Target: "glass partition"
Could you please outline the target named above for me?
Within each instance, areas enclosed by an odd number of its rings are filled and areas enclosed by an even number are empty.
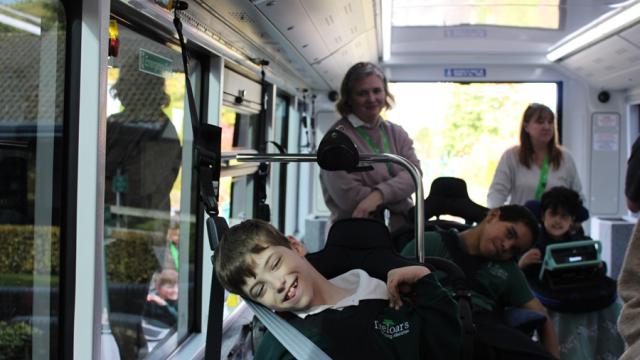
[[[111,38],[117,38],[118,48],[109,58],[105,182],[105,288],[104,311],[117,344],[121,359],[139,358],[158,351],[164,353],[172,350],[189,332],[193,319],[192,313],[195,254],[195,203],[191,169],[192,153],[192,137],[186,103],[184,71],[179,51],[139,34],[124,26],[111,22]],[[190,68],[198,68],[198,62],[192,61]]]

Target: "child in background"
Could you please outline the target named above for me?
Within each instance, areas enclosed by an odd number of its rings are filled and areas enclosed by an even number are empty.
[[[178,273],[172,269],[164,269],[155,278],[155,290],[147,295],[147,300],[144,306],[143,313],[144,318],[156,326],[171,327],[175,327],[177,322],[178,278]]]

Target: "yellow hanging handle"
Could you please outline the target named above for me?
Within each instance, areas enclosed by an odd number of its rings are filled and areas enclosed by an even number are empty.
[[[229,294],[227,298],[227,306],[231,308],[234,308],[239,305],[240,299],[239,301],[239,296],[235,294]]]

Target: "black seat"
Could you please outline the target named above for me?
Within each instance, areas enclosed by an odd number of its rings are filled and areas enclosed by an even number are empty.
[[[363,218],[341,219],[333,224],[330,230],[325,247],[320,251],[306,255],[310,263],[322,274],[329,279],[353,269],[363,269],[371,276],[386,281],[386,276],[389,270],[403,266],[416,265],[416,262],[400,255],[393,249],[390,234],[385,224],[373,219]]]
[[[440,220],[440,215],[449,215],[462,218],[466,225],[472,225],[481,222],[487,214],[489,209],[472,201],[468,195],[466,182],[462,179],[453,177],[438,177],[432,182],[429,194],[424,200],[425,214],[425,221],[430,221],[431,217],[436,217],[436,221]]]
[[[489,209],[472,201],[468,195],[466,182],[462,179],[453,177],[438,177],[432,182],[428,196],[424,200],[425,222],[425,230],[430,231],[440,229],[444,230],[454,228],[461,231],[481,222],[487,214]],[[396,250],[401,251],[414,237],[414,229],[413,225],[406,225],[394,231],[391,236]],[[444,215],[448,215],[461,218],[463,222],[444,219],[439,218]],[[411,219],[414,215],[415,208],[412,208],[408,214]]]

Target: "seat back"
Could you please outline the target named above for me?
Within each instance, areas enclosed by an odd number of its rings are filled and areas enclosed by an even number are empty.
[[[462,218],[468,225],[481,222],[487,214],[488,209],[472,201],[469,197],[466,183],[463,179],[452,177],[438,177],[432,182],[429,194],[424,200],[425,210],[425,222],[435,216],[438,220],[441,215],[450,215]]]
[[[306,256],[309,262],[322,274],[329,279],[353,269],[364,269],[370,276],[385,280],[389,270],[403,266],[416,265],[416,262],[399,255],[393,247],[389,231],[385,224],[377,220],[365,218],[341,219],[332,225],[324,249]]]
[[[440,229],[445,230],[454,228],[460,231],[467,229],[473,225],[481,222],[487,214],[489,209],[474,202],[469,197],[466,183],[463,179],[452,177],[438,177],[432,182],[428,196],[424,200],[425,222],[425,231],[431,231]],[[404,246],[414,238],[413,227],[409,225],[396,230],[392,233],[392,240],[396,249],[401,252]],[[448,215],[462,218],[464,222],[449,220],[439,218],[443,215]],[[413,209],[409,213],[410,217],[414,216]]]

